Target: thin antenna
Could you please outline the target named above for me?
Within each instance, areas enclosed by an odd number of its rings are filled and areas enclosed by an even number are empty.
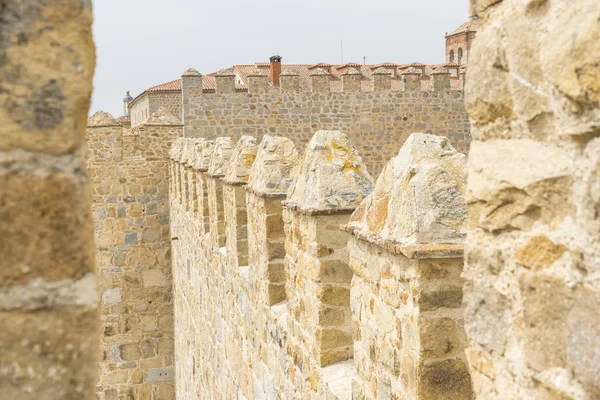
[[[344,40],[340,39],[341,56],[341,64],[345,63],[344,62],[343,57],[343,41]]]

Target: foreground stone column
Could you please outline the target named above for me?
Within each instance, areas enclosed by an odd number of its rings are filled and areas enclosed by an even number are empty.
[[[552,1],[494,1],[472,0],[471,13],[480,17],[482,25],[469,58],[466,86],[466,106],[471,118],[474,141],[470,151],[468,197],[469,225],[464,276],[467,280],[465,326],[469,341],[467,352],[477,396],[486,399],[600,399],[600,325],[598,315],[600,307],[600,143],[598,136],[600,121],[600,8],[594,0]]]
[[[0,191],[0,250],[2,257],[0,269],[0,395],[3,399],[74,400],[94,398],[94,389],[97,382],[99,330],[97,307],[98,296],[94,271],[94,251],[89,182],[86,174],[84,133],[92,88],[95,54],[91,28],[92,8],[90,1],[71,1],[53,2],[8,0],[2,3],[0,37]]]
[[[298,154],[292,141],[286,138],[265,135],[260,143],[256,159],[251,169],[247,190],[248,224],[248,235],[250,280],[258,294],[257,298],[268,306],[270,306],[285,300],[285,277],[283,259],[285,255],[284,244],[284,236],[281,201],[285,198],[287,190],[292,180],[292,171],[298,161]]]
[[[466,189],[465,156],[457,152],[444,137],[422,134],[412,134],[401,149],[398,155],[387,164],[377,181],[375,189],[353,214],[347,228],[352,234],[349,246],[350,266],[354,273],[351,290],[351,305],[354,322],[354,361],[358,374],[353,383],[353,398],[364,399],[396,398],[415,399],[472,399],[471,383],[464,353],[465,336],[462,324],[462,284],[461,280],[463,243],[465,234],[466,212],[463,195]]]
[[[321,367],[353,357],[352,320],[350,309],[350,287],[352,273],[348,265],[347,234],[339,229],[340,225],[348,222],[350,215],[358,205],[373,189],[373,180],[368,173],[363,161],[345,134],[337,131],[318,131],[308,144],[298,176],[290,188],[287,199],[284,203],[284,214],[286,238],[286,267],[288,304],[290,319],[289,328],[293,343],[306,361],[311,360],[307,365],[310,376],[315,376]]]

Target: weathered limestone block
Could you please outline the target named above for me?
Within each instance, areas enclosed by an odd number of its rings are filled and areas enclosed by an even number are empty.
[[[300,91],[300,79],[298,74],[292,71],[283,71],[280,76],[280,88],[283,93],[296,93]]]
[[[600,269],[598,165],[600,110],[598,91],[600,54],[600,10],[596,1],[578,0],[570,2],[497,0],[472,0],[471,11],[480,15],[482,25],[471,53],[466,88],[466,104],[476,139],[470,152],[467,204],[469,214],[465,271],[465,327],[469,342],[466,350],[477,397],[489,399],[523,398],[558,399],[590,399],[600,397],[599,364],[593,355],[600,353],[600,330],[594,313],[600,306],[598,276]]]
[[[434,91],[451,90],[450,79],[450,73],[448,69],[444,67],[439,67],[431,73],[432,85]]]
[[[281,302],[285,299],[285,278],[283,260],[285,254],[284,245],[284,234],[281,203],[293,179],[293,170],[298,164],[298,154],[292,141],[286,138],[265,135],[260,143],[255,161],[251,169],[247,189],[249,266],[251,279],[268,306]]]
[[[269,90],[269,71],[262,69],[255,69],[252,73],[248,75],[248,92],[251,94],[258,94],[267,93]]]
[[[3,325],[0,334],[0,397],[8,399],[93,399],[98,376],[98,355],[99,331],[97,279],[95,273],[93,230],[89,181],[85,166],[84,129],[89,109],[96,50],[92,39],[92,6],[90,1],[69,0],[58,2],[8,0],[2,3],[0,37],[0,208],[0,253],[3,261],[0,267],[0,317]],[[97,157],[112,157],[108,145],[93,154]],[[106,143],[113,141],[116,136],[111,136]],[[96,115],[99,124],[102,118]]]
[[[353,398],[472,399],[471,382],[464,353],[465,335],[462,323],[462,246],[466,216],[464,197],[466,182],[465,157],[454,150],[443,137],[413,133],[397,156],[386,165],[372,192],[352,215],[346,229],[352,234],[348,245],[349,264],[353,272],[350,304],[353,321],[354,359],[357,375],[353,382]]]
[[[312,92],[319,93],[330,93],[330,78],[331,74],[325,70],[321,68],[317,68],[311,75]]]
[[[361,92],[361,84],[362,76],[361,72],[354,68],[350,66],[342,75],[342,87],[344,92]]]
[[[373,72],[373,79],[374,91],[382,91],[391,90],[391,81],[392,73],[386,68],[381,67]]]
[[[230,266],[234,268],[248,265],[248,240],[247,213],[245,187],[248,181],[251,168],[256,158],[258,147],[258,143],[255,137],[248,136],[242,136],[236,145],[233,156],[227,167],[223,181],[224,212],[227,243],[227,254]]]
[[[235,93],[235,86],[236,76],[232,69],[230,68],[218,72],[216,76],[216,92],[220,94],[228,94]]]
[[[373,189],[373,180],[368,173],[363,161],[345,134],[335,131],[318,131],[308,144],[298,174],[289,190],[284,212],[286,239],[286,263],[287,291],[291,336],[306,359],[310,361],[309,369],[311,374],[319,373],[321,367],[352,357],[352,319],[350,309],[350,287],[352,273],[348,265],[347,235],[339,229],[339,225],[347,223],[351,213]]]
[[[413,246],[432,244],[441,245],[440,249],[451,250],[456,243],[461,250],[466,230],[466,208],[463,197],[466,190],[466,182],[463,178],[466,172],[466,157],[454,149],[445,137],[416,133],[411,135],[396,157],[386,165],[371,196],[364,201],[353,215],[351,225],[356,235],[409,256]],[[391,186],[402,190],[390,191]]]
[[[410,91],[421,90],[421,73],[413,67],[409,67],[401,73],[403,81],[404,89],[406,91]]]

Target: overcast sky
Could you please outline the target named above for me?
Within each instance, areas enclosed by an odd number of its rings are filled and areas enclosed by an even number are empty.
[[[340,39],[343,39],[344,62],[363,62],[363,55],[369,65],[387,61],[398,63],[417,61],[428,63],[444,63],[444,34],[454,29],[467,20],[468,0],[259,0],[94,0],[95,15],[94,34],[97,50],[97,63],[91,112],[101,109],[119,117],[122,113],[122,98],[128,88],[134,97],[148,87],[178,78],[188,68],[192,67],[205,74],[236,64],[266,62],[271,55],[281,55],[284,63],[340,63]]]

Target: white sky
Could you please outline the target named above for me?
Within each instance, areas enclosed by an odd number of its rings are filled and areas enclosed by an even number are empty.
[[[117,117],[122,114],[122,99],[129,88],[134,97],[148,87],[178,78],[188,68],[192,67],[205,74],[236,64],[267,62],[269,57],[275,54],[281,55],[284,63],[340,63],[340,39],[343,39],[344,62],[362,62],[365,55],[368,65],[387,61],[401,63],[416,61],[427,63],[444,63],[444,34],[453,30],[468,19],[468,0],[253,0],[94,0],[94,35],[97,48],[97,64],[94,82],[94,92],[90,114],[99,109],[109,112]]]

